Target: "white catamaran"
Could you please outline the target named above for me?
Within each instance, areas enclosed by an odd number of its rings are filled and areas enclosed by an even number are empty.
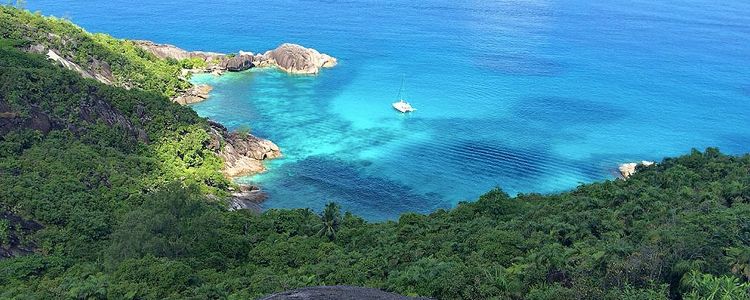
[[[397,110],[402,113],[404,113],[416,111],[416,109],[414,108],[407,102],[403,99],[404,97],[402,96],[404,88],[404,80],[402,77],[401,89],[400,87],[398,97],[399,101],[393,103],[392,106]]]

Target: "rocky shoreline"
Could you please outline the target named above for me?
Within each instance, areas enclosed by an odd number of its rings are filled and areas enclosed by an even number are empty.
[[[220,76],[225,72],[239,72],[254,68],[276,68],[291,74],[315,75],[323,68],[329,68],[337,65],[337,59],[314,49],[305,47],[295,44],[285,43],[273,50],[255,54],[251,52],[240,51],[235,54],[199,51],[188,51],[170,44],[160,44],[143,40],[135,40],[135,44],[150,53],[161,59],[170,59],[181,61],[188,59],[198,61],[203,67],[183,70],[183,76],[199,73],[209,73]],[[258,138],[250,134],[242,134],[235,132],[230,132],[221,124],[210,121],[211,135],[216,137],[217,145],[212,145],[219,156],[225,160],[224,176],[235,177],[259,173],[266,170],[262,163],[263,160],[276,158],[282,156],[279,147],[269,140]],[[200,102],[208,99],[212,87],[208,85],[194,85],[189,89],[180,92],[172,101],[184,105]]]
[[[226,72],[239,72],[254,68],[276,68],[291,74],[315,75],[323,68],[329,68],[337,65],[337,59],[314,49],[308,48],[295,44],[285,43],[275,49],[260,53],[240,51],[235,54],[184,50],[173,45],[161,44],[143,40],[133,40],[132,43],[158,58],[180,61],[191,60],[201,67],[182,70],[181,80],[187,80],[188,74],[209,73],[219,76]],[[229,178],[255,174],[266,171],[262,161],[282,156],[278,146],[269,140],[256,137],[249,133],[231,132],[221,124],[209,120],[208,132],[211,137],[209,148],[225,161],[222,173]],[[89,66],[81,66],[60,55],[57,50],[48,48],[40,44],[34,44],[27,47],[26,51],[44,55],[49,59],[57,62],[66,68],[77,72],[85,78],[93,79],[108,85],[115,85],[116,80],[107,62],[92,58]],[[258,210],[260,204],[266,197],[257,187],[241,186],[239,191],[231,191],[230,208]],[[179,104],[184,105],[200,102],[209,98],[212,87],[208,85],[192,85],[187,90],[179,91],[171,100]],[[109,124],[119,124],[132,125],[125,120],[116,119],[117,115],[110,107],[103,107],[93,112],[96,116],[109,114],[114,116]],[[54,124],[40,115],[36,126],[43,130],[49,130]],[[148,142],[144,132],[134,132],[139,139]],[[118,84],[125,89],[132,88],[126,84]],[[4,127],[9,124],[0,124],[0,132]],[[124,128],[135,128],[133,125]],[[0,114],[4,112],[0,106]]]
[[[635,174],[639,167],[646,167],[651,166],[655,164],[655,162],[651,161],[644,161],[638,162],[624,163],[619,165],[618,169],[622,178],[626,179]]]
[[[329,68],[334,66],[338,63],[336,58],[321,53],[314,49],[295,44],[285,43],[275,49],[255,54],[251,52],[241,51],[235,54],[227,54],[214,52],[196,51],[188,51],[170,44],[158,44],[150,41],[136,40],[134,44],[162,59],[171,59],[180,61],[188,59],[200,61],[204,67],[183,70],[183,75],[201,73],[210,73],[219,76],[226,72],[239,72],[254,68],[276,68],[291,74],[315,75],[323,68]],[[200,102],[208,98],[209,86],[199,85],[182,92],[171,100],[181,104],[188,104]]]
[[[236,54],[228,54],[199,51],[189,51],[170,45],[141,40],[133,42],[139,47],[161,59],[171,59],[179,61],[190,60],[196,61],[204,67],[188,69],[183,69],[182,76],[186,78],[188,74],[209,73],[220,76],[227,72],[239,72],[254,68],[276,68],[291,74],[315,75],[323,68],[330,68],[337,64],[337,59],[313,49],[294,44],[285,43],[275,49],[256,54],[250,52],[240,51]],[[212,138],[210,148],[223,159],[225,164],[221,173],[230,178],[260,173],[266,170],[262,161],[280,157],[282,154],[278,146],[269,140],[256,137],[248,133],[230,132],[221,124],[209,120],[209,133]],[[230,190],[229,210],[245,209],[257,212],[261,211],[260,205],[268,196],[257,186],[240,185],[238,190]],[[197,103],[208,99],[212,87],[208,85],[194,85],[189,89],[180,92],[171,100],[182,105]]]
[[[278,146],[269,140],[256,137],[248,133],[242,133],[235,131],[231,132],[225,127],[219,123],[209,120],[209,134],[212,138],[209,147],[211,149],[224,160],[225,166],[223,172],[226,177],[236,177],[254,174],[262,172],[266,170],[261,161],[281,157],[282,154]]]

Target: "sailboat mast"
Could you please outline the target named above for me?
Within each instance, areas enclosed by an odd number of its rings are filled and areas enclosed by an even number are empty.
[[[405,74],[402,74],[402,78],[401,85],[399,91],[398,96],[397,96],[399,100],[403,100],[402,93],[403,93],[405,77]]]

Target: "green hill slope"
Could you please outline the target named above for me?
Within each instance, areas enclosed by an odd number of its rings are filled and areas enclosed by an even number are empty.
[[[219,172],[221,161],[207,149],[206,122],[189,109],[169,102],[163,85],[130,89],[108,86],[61,67],[39,55],[19,51],[30,46],[28,39],[0,40],[0,298],[35,299],[245,299],[299,287],[337,284],[374,287],[402,294],[455,299],[748,299],[750,264],[750,156],[726,156],[713,149],[665,160],[654,166],[641,169],[629,179],[583,185],[570,192],[551,195],[530,194],[513,197],[494,189],[473,203],[463,203],[450,211],[437,211],[429,215],[405,214],[396,222],[368,223],[351,213],[341,214],[333,204],[319,215],[307,209],[269,211],[257,216],[245,211],[228,211],[213,195],[222,195],[230,184]],[[3,37],[15,37],[25,27],[57,22],[12,9],[0,8]],[[49,28],[53,32],[78,27],[62,22],[65,29]],[[74,57],[82,48],[72,47],[68,53]],[[112,46],[118,51],[128,43]],[[122,82],[132,80],[123,72]]]

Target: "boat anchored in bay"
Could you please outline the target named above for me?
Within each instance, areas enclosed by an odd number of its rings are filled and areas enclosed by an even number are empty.
[[[411,106],[412,105],[403,99],[406,98],[401,95],[404,94],[404,81],[402,77],[401,89],[400,87],[399,92],[397,98],[400,100],[392,104],[393,108],[397,110],[402,113],[406,113],[416,111],[416,109]]]

